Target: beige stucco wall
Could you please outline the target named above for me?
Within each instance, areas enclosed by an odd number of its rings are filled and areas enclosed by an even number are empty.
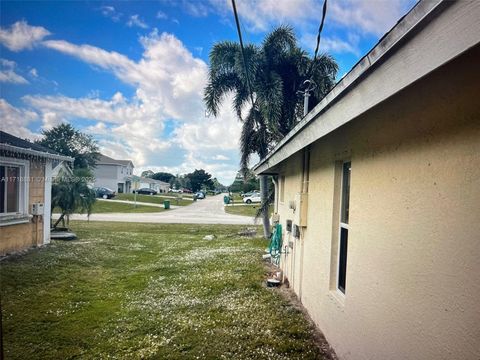
[[[294,248],[282,263],[290,282],[313,318],[341,359],[480,359],[480,102],[480,75],[478,69],[480,51],[478,47],[466,54],[312,145],[308,205],[308,225],[302,238],[294,241]],[[351,160],[350,221],[346,294],[344,298],[335,290],[338,223],[338,197],[335,191],[335,163],[340,160]],[[297,154],[281,164],[280,174],[286,175],[284,203],[277,204],[281,223],[293,218],[293,211],[288,208],[288,203],[301,188],[302,154]],[[284,243],[288,243],[290,235],[285,233]]]
[[[0,226],[0,255],[15,252],[34,246],[43,245],[43,218],[33,217],[28,223],[16,224],[14,225]],[[29,175],[30,179],[29,184],[29,212],[35,202],[45,203],[44,195],[45,189],[44,177],[45,171],[45,161],[30,161]]]

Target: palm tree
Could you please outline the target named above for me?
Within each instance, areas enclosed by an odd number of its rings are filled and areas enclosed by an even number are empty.
[[[53,228],[56,228],[61,221],[65,227],[65,217],[67,220],[67,226],[69,223],[69,215],[77,211],[81,213],[86,212],[89,217],[92,211],[92,207],[96,200],[95,192],[89,188],[85,179],[91,177],[90,171],[84,168],[74,169],[74,172],[72,176],[63,176],[55,180],[55,181],[52,185],[52,202],[51,200],[52,214],[54,208],[59,208],[61,211],[61,217],[54,223]]]
[[[292,27],[280,26],[267,35],[261,46],[247,45],[244,49],[244,60],[239,43],[225,41],[215,44],[210,53],[210,64],[208,84],[205,89],[204,100],[208,111],[217,117],[219,107],[227,93],[234,93],[233,106],[238,118],[243,124],[240,140],[241,160],[241,170],[246,172],[251,154],[256,154],[262,159],[267,155],[268,151],[292,129],[303,114],[303,98],[300,92],[306,79],[312,81],[317,85],[310,97],[311,108],[333,87],[338,66],[331,56],[324,54],[312,60],[307,53],[299,48]],[[268,180],[266,176],[260,176],[264,233],[268,237],[270,233],[268,215]]]

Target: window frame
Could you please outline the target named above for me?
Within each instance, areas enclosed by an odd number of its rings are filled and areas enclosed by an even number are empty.
[[[29,212],[29,173],[30,163],[28,160],[8,158],[4,157],[0,157],[0,166],[5,167],[15,167],[19,168],[19,185],[18,212],[4,212],[0,213],[0,218],[1,222],[8,222],[9,219],[15,219],[23,217],[28,216]],[[6,186],[6,181],[5,183],[1,182],[1,186]],[[7,196],[6,188],[5,191],[5,200]]]
[[[342,162],[341,172],[340,187],[339,225],[338,234],[337,263],[336,285],[336,289],[339,294],[344,297],[346,293],[348,250],[349,224],[350,193],[351,175],[351,160],[347,160]],[[346,230],[345,258],[344,262],[341,261],[342,255],[342,230]],[[345,167],[348,163],[349,169],[348,189],[345,189]],[[344,263],[344,283],[342,288],[340,285],[341,264]],[[347,214],[346,219],[347,222],[344,222],[344,213]],[[345,195],[348,197],[347,201],[345,201]],[[347,205],[347,209],[344,208],[345,204]]]

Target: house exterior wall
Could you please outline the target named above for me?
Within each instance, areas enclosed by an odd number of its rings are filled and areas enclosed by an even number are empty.
[[[132,175],[133,168],[130,164],[126,165],[116,164],[97,164],[94,170],[94,175],[95,179],[94,186],[97,187],[106,187],[118,193],[119,188],[119,184],[123,184],[123,193],[129,193],[132,191],[130,182],[125,181],[125,178]]]
[[[105,187],[117,192],[118,183],[124,183],[123,176],[120,180],[119,175],[121,166],[119,165],[98,164],[95,168],[94,173],[95,180],[94,185],[96,187]]]
[[[460,57],[311,145],[308,202],[308,223],[300,239],[295,240],[290,233],[284,232],[284,244],[293,243],[288,255],[282,255],[281,265],[292,287],[341,359],[480,359],[480,284],[478,280],[480,269],[480,110],[478,103],[480,76],[477,67],[480,51],[478,46]],[[346,286],[345,296],[336,289],[339,222],[339,165],[346,160],[351,161],[350,208]],[[300,151],[280,164],[279,176],[285,176],[284,203],[278,202],[280,220],[285,230],[286,220],[295,218],[289,204],[301,190],[302,156]]]
[[[44,244],[44,221],[45,221],[48,227],[49,217],[44,220],[46,216],[33,216],[28,222],[24,223],[0,226],[0,255],[15,252],[34,246],[39,246]],[[29,199],[28,204],[28,211],[30,214],[33,203],[45,203],[45,161],[30,160],[29,168],[28,195]]]

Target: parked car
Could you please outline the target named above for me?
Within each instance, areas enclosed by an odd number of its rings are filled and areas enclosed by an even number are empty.
[[[241,193],[240,196],[244,197],[242,198],[249,197],[254,195],[258,195],[261,193],[257,190],[255,190],[245,193]]]
[[[185,188],[181,191],[183,191],[183,193],[188,193],[189,194],[193,193],[192,190]]]
[[[203,192],[199,191],[200,192],[195,193],[195,197],[198,199],[203,199],[205,198],[205,194]]]
[[[183,193],[183,190],[181,189],[169,189],[169,192],[178,193]]]
[[[261,202],[261,198],[259,193],[255,193],[250,196],[246,196],[243,198],[243,202],[247,204],[255,203],[259,203]]]
[[[133,190],[134,193],[141,194],[152,195],[156,195],[157,193],[158,192],[154,190],[149,188],[139,188],[141,189]]]
[[[116,192],[108,188],[104,187],[94,187],[93,190],[95,191],[96,197],[106,199],[110,199],[116,196]]]

